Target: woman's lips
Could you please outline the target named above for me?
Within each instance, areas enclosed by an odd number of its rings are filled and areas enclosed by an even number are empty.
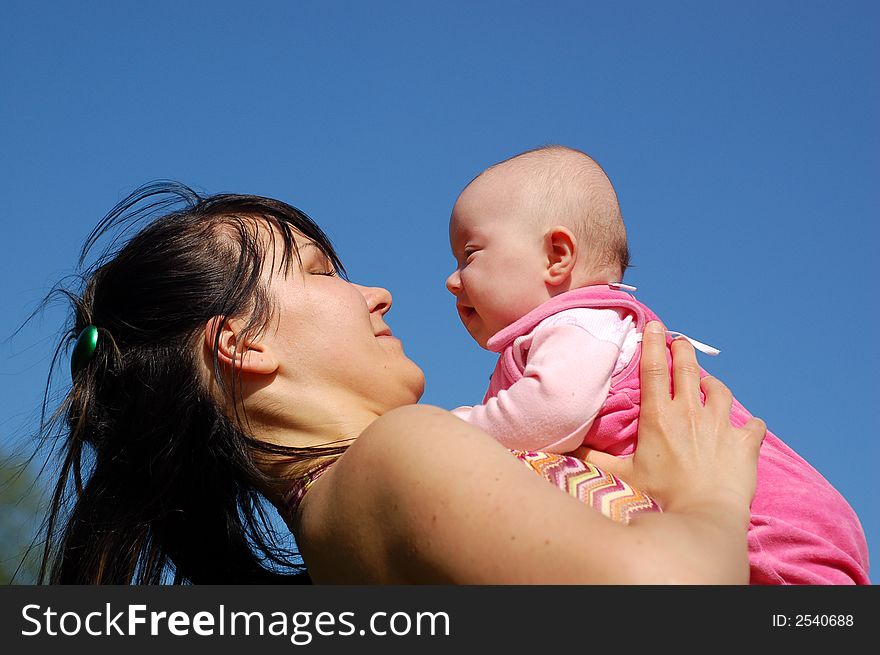
[[[374,337],[378,340],[384,341],[385,340],[390,340],[394,341],[399,342],[398,338],[393,336],[392,331],[387,325],[383,325],[379,331],[375,332]]]
[[[375,338],[379,341],[390,341],[395,343],[400,344],[400,340],[396,337],[393,336],[392,331],[387,325],[383,325],[381,329],[374,334]]]

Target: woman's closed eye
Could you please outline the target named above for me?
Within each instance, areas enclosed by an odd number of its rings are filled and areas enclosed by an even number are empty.
[[[319,275],[333,277],[337,276],[337,272],[332,269],[328,271],[327,270],[321,271],[309,271],[309,275]]]

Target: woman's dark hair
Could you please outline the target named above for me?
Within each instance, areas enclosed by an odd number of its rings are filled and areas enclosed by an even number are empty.
[[[47,419],[48,386],[40,433],[60,450],[60,470],[46,521],[46,536],[40,582],[85,584],[256,583],[308,581],[293,549],[281,543],[259,491],[272,482],[255,464],[256,452],[305,460],[341,454],[345,447],[294,448],[265,443],[248,432],[246,415],[239,414],[238,367],[224,376],[217,356],[219,333],[213,343],[213,371],[207,376],[199,363],[206,324],[213,317],[246,319],[245,332],[255,334],[266,327],[274,309],[266,284],[267,276],[298,270],[299,252],[293,236],[298,233],[318,245],[338,273],[345,272],[327,236],[305,213],[280,201],[250,195],[217,195],[205,197],[178,183],[158,182],[142,186],[112,209],[85,241],[79,269],[99,239],[116,234],[95,263],[81,271],[79,290],[58,289],[74,304],[72,322],[56,352],[52,370],[86,325],[98,327],[99,343],[93,357],[74,375],[72,386],[55,413]],[[224,407],[236,407],[231,417]]]

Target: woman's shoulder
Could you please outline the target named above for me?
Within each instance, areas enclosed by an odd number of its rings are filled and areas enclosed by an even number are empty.
[[[442,497],[451,482],[451,460],[438,455],[443,439],[450,439],[455,443],[459,424],[467,429],[474,429],[447,411],[432,406],[417,405],[394,409],[370,424],[331,468],[314,483],[304,501],[295,528],[298,544],[315,581],[358,580],[371,581],[395,578],[381,563],[390,564],[387,553],[427,530],[420,517],[431,498]]]
[[[397,494],[412,484],[415,478],[423,479],[427,468],[443,467],[448,458],[441,455],[452,443],[467,450],[465,435],[473,440],[475,429],[446,410],[431,405],[409,405],[389,411],[369,425],[347,451],[335,468],[333,484],[354,487],[366,502],[372,493]]]
[[[584,551],[591,557],[618,526],[540,479],[487,434],[446,411],[429,405],[398,408],[372,423],[324,477],[316,482],[303,505],[301,530],[296,539],[313,580],[320,582],[364,583],[529,581],[569,579],[573,544],[579,554],[590,537],[597,545]],[[570,525],[571,540],[548,539],[560,525]],[[534,561],[537,552],[548,553],[543,563]],[[590,566],[577,565],[589,577]]]
[[[442,443],[455,442],[459,432],[475,429],[442,408],[428,405],[408,405],[389,411],[371,423],[345,452],[312,487],[308,495],[308,506],[323,512],[328,504],[333,504],[336,512],[340,502],[353,507],[359,512],[370,512],[372,507],[383,502],[388,495],[395,495],[407,501],[413,496],[401,492],[409,488],[415,479],[424,479],[426,467],[443,467],[442,456],[439,461],[436,454]]]
[[[418,404],[396,408],[379,417],[365,429],[355,443],[365,454],[377,450],[381,452],[391,446],[399,447],[407,451],[419,452],[420,445],[431,439],[458,427],[464,423],[448,411],[435,406]]]

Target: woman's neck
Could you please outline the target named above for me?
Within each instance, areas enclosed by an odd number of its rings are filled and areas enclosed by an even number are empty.
[[[296,455],[259,453],[259,466],[272,480],[271,489],[262,490],[276,503],[289,489],[292,481],[302,478],[306,473],[327,457],[337,457],[381,414],[378,410],[355,403],[331,402],[324,404],[309,402],[291,403],[271,413],[264,411],[249,412],[249,427],[256,438],[270,444],[299,449],[306,452]]]

